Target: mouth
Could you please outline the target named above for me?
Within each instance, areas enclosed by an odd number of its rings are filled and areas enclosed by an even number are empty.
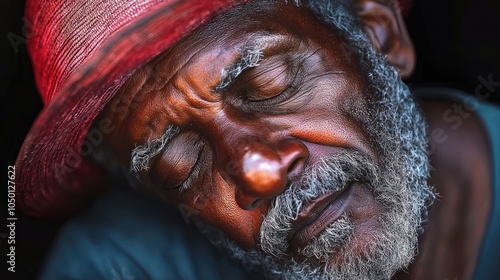
[[[329,225],[341,216],[346,210],[353,193],[353,184],[349,184],[347,188],[320,197],[312,204],[304,207],[296,219],[292,221],[292,230],[289,236],[290,249],[295,252],[300,248],[304,247],[311,239],[317,236]]]

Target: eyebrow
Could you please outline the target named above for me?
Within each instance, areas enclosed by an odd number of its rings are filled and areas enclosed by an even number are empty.
[[[132,151],[131,158],[130,169],[130,173],[138,177],[138,173],[142,171],[147,171],[149,168],[149,163],[150,159],[158,155],[161,151],[180,131],[178,127],[174,125],[169,125],[163,135],[155,139],[149,140],[144,144],[136,146]]]
[[[237,77],[246,69],[258,66],[263,57],[263,52],[264,46],[260,45],[256,45],[248,46],[244,47],[239,58],[233,63],[228,67],[221,70],[221,81],[216,85],[215,90],[216,92],[220,92],[232,84]]]

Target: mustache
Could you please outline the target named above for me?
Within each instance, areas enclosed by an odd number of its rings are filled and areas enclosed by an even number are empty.
[[[269,210],[262,223],[260,233],[260,247],[265,251],[273,255],[278,256],[286,254],[288,246],[287,241],[287,236],[292,230],[292,221],[296,219],[303,208],[314,203],[320,197],[337,191],[341,191],[354,182],[363,182],[370,186],[375,186],[378,178],[378,172],[374,161],[369,157],[357,151],[349,150],[335,156],[321,159],[309,166],[298,180],[294,182],[281,194],[275,198]]]
[[[276,207],[292,204],[296,206],[291,211],[294,215],[289,218],[295,219],[303,206],[314,203],[316,199],[324,195],[343,190],[350,184],[356,182],[367,182],[373,184],[377,177],[377,173],[375,165],[369,157],[365,156],[358,152],[346,152],[334,157],[322,159],[307,168],[299,180],[291,184],[289,188],[275,199],[273,206]]]

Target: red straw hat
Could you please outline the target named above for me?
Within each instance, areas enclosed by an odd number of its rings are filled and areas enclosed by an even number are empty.
[[[246,0],[80,0],[28,0],[26,8],[26,20],[28,31],[28,50],[31,56],[36,82],[45,107],[38,117],[25,140],[16,162],[16,191],[18,207],[29,215],[48,218],[68,216],[75,211],[90,197],[103,187],[104,171],[92,162],[90,155],[92,148],[99,144],[99,138],[111,127],[111,123],[101,123],[95,137],[86,140],[86,134],[97,115],[134,71],[215,15]]]

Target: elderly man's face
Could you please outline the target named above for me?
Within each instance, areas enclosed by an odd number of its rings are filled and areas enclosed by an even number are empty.
[[[194,218],[208,227],[216,229],[247,251],[263,252],[275,256],[276,264],[291,263],[330,268],[371,257],[366,254],[394,233],[388,224],[410,219],[396,241],[405,242],[399,250],[413,252],[416,219],[414,206],[399,205],[413,203],[410,193],[404,191],[402,174],[383,172],[378,166],[387,164],[387,156],[377,143],[385,139],[374,140],[365,128],[373,114],[368,83],[355,57],[346,52],[346,45],[340,35],[305,8],[283,3],[272,5],[268,3],[237,7],[189,36],[141,69],[126,83],[109,104],[101,116],[112,118],[117,128],[106,141],[124,170],[131,172],[146,187],[182,209],[195,212],[190,218]],[[126,114],[116,109],[124,105],[132,107]],[[394,218],[399,211],[407,216]],[[410,258],[405,256],[398,265]]]

